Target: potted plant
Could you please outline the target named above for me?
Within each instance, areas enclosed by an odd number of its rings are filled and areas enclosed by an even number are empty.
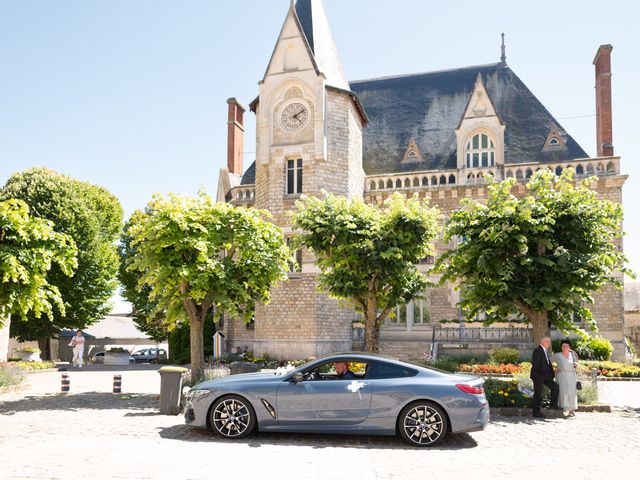
[[[128,365],[129,363],[130,352],[124,348],[118,347],[113,347],[105,352],[104,359],[104,365]]]
[[[17,349],[16,354],[19,359],[23,361],[41,361],[40,355],[41,351],[40,349],[33,347],[25,346]]]

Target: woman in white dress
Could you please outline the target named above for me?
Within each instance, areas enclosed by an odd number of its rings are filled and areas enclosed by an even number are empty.
[[[561,352],[555,353],[553,357],[557,365],[555,379],[559,386],[559,406],[569,415],[574,416],[578,405],[576,384],[577,380],[576,368],[578,359],[576,354],[571,349],[570,341],[563,341],[561,345]]]
[[[76,335],[72,339],[69,345],[73,347],[73,358],[72,362],[74,365],[74,367],[82,368],[83,362],[83,355],[85,343],[85,338],[83,335],[81,330],[77,330]]]

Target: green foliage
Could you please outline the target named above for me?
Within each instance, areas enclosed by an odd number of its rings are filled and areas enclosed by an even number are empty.
[[[600,336],[588,336],[584,338],[556,339],[552,341],[552,348],[554,352],[561,352],[561,345],[563,341],[569,341],[572,348],[577,354],[580,359],[587,360],[609,360],[613,352],[613,347],[610,341]]]
[[[60,329],[67,328],[74,329],[83,328],[105,316],[112,309],[109,301],[115,288],[118,262],[115,244],[121,228],[122,209],[117,199],[103,188],[77,180],[44,168],[34,168],[12,176],[0,192],[0,200],[14,198],[25,200],[34,216],[51,221],[58,232],[64,233],[71,237],[77,247],[77,267],[73,275],[69,277],[69,269],[60,265],[53,265],[48,275],[49,285],[57,287],[66,309],[56,302],[51,317],[38,317],[37,312],[12,317],[11,334],[23,340],[32,340],[55,335]]]
[[[297,203],[298,210],[294,218],[294,226],[302,232],[296,243],[307,247],[316,255],[316,262],[322,273],[319,280],[321,289],[338,299],[345,300],[365,317],[365,347],[376,352],[379,328],[393,308],[423,296],[426,287],[429,283],[426,277],[417,270],[416,264],[433,251],[431,243],[437,236],[439,211],[416,199],[407,200],[397,193],[385,202],[383,208],[367,204],[363,200],[327,195],[323,198],[307,197]]]
[[[447,372],[456,373],[459,369],[459,362],[455,359],[451,357],[444,356],[437,359],[433,365],[436,368]]]
[[[120,260],[118,276],[121,286],[121,296],[132,304],[132,314],[133,320],[139,330],[145,333],[156,342],[162,342],[168,338],[168,326],[165,322],[164,310],[158,309],[157,301],[152,301],[149,296],[151,291],[150,286],[145,285],[138,287],[141,275],[138,271],[128,270],[136,254],[137,249],[132,244],[132,238],[129,232],[131,221],[127,221],[124,226],[118,248],[118,253]],[[189,340],[187,335],[187,357]],[[188,358],[183,362],[188,363]]]
[[[54,231],[53,224],[49,221],[32,216],[26,203],[19,200],[0,201],[0,326],[5,316],[12,314],[26,316],[30,314],[38,318],[43,314],[52,319],[54,308],[64,312],[64,306],[60,291],[56,285],[51,283],[49,271],[56,264],[63,275],[70,276],[77,265],[75,244],[69,236]]]
[[[0,364],[0,388],[4,387],[8,387],[20,384],[24,378],[24,374],[20,368],[13,364],[3,363],[5,364]]]
[[[284,242],[281,231],[265,218],[269,213],[252,209],[235,208],[225,203],[216,203],[202,191],[197,198],[173,195],[166,198],[156,194],[144,212],[136,210],[129,221],[127,233],[132,256],[127,260],[127,271],[138,274],[137,285],[139,289],[147,288],[149,303],[148,319],[162,317],[169,331],[185,321],[191,323],[191,365],[193,378],[200,378],[203,359],[203,328],[206,315],[212,308],[216,319],[223,313],[232,317],[242,316],[247,321],[252,318],[256,302],[269,302],[271,285],[286,278],[290,253]]]
[[[190,324],[184,323],[171,330],[168,335],[169,351],[171,363],[182,365],[190,363]],[[204,323],[203,332],[203,352],[205,359],[213,356],[213,345],[212,338],[215,332],[215,326],[211,311]]]
[[[624,265],[626,259],[616,242],[621,236],[622,208],[620,204],[600,199],[589,187],[593,178],[574,186],[572,169],[565,169],[560,177],[544,169],[535,174],[526,186],[527,194],[519,199],[511,192],[516,180],[508,179],[499,183],[489,182],[489,193],[486,205],[471,199],[463,199],[462,208],[452,213],[446,225],[445,241],[460,241],[437,261],[436,270],[442,273],[442,283],[460,281],[461,306],[469,318],[486,312],[489,323],[523,315],[533,324],[535,336],[547,331],[547,318],[562,331],[577,331],[578,327],[572,321],[572,315],[578,312],[594,332],[598,328],[586,304],[593,303],[592,293],[609,282],[621,288],[616,272],[634,276]]]
[[[112,347],[107,350],[108,353],[128,353],[130,352],[126,349],[121,347]]]
[[[489,358],[490,362],[497,364],[514,364],[518,362],[520,355],[519,350],[512,348],[496,348],[489,351]]]

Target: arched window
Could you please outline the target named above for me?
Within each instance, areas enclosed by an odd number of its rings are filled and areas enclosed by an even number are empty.
[[[533,175],[533,171],[532,170],[528,168],[527,170],[526,168],[526,171],[525,178],[529,178]]]
[[[376,186],[375,181],[371,181],[373,182],[370,182],[370,190],[375,190],[376,188]]]
[[[456,180],[455,181],[455,177],[454,175],[450,175],[448,181],[449,184],[455,184]]]
[[[512,178],[513,176],[513,171],[509,170],[508,169],[506,176],[508,178]]]
[[[405,179],[404,183],[404,187],[406,188],[410,188],[411,187],[411,183],[410,179]]]
[[[427,177],[423,177],[422,180],[422,186],[427,186],[429,185],[429,181]]]
[[[549,142],[550,147],[551,146],[555,146],[559,145],[559,140],[557,138],[553,137]]]
[[[402,181],[399,179],[397,179],[395,184],[396,188],[402,188]]]
[[[466,148],[466,168],[479,167],[489,167],[495,165],[495,148],[493,140],[486,133],[478,133],[471,138],[467,143]]]
[[[586,172],[587,170],[587,174],[592,175],[594,174],[594,168],[592,164],[588,164],[587,167]]]
[[[561,166],[557,166],[559,167],[556,167],[555,171],[555,175],[559,176],[561,175],[562,171],[563,170]]]
[[[381,179],[378,183],[378,189],[384,189],[384,181],[382,180]]]
[[[390,178],[387,182],[387,188],[389,189],[393,188],[393,182]]]
[[[471,172],[467,177],[467,184],[471,184],[475,183],[475,178],[473,174]]]
[[[584,173],[584,169],[582,165],[578,165],[576,168],[576,175],[583,175]]]
[[[420,184],[419,178],[417,177],[416,176],[413,180],[413,185],[414,187],[418,187]]]
[[[437,178],[436,176],[432,176],[431,179],[431,185],[437,185]]]
[[[609,174],[615,173],[615,168],[613,163],[611,162],[610,161],[607,165],[606,170]]]
[[[518,169],[516,172],[516,178],[517,180],[521,180],[523,179],[523,175],[522,170]]]
[[[446,178],[443,174],[440,178],[439,184],[440,182],[441,186],[442,184],[446,184]]]

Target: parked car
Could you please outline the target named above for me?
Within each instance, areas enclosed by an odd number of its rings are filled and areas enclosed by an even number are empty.
[[[273,431],[386,435],[400,435],[407,444],[423,447],[437,445],[448,433],[469,432],[483,429],[489,421],[489,406],[484,393],[484,379],[473,375],[450,374],[439,370],[418,366],[377,355],[357,353],[333,354],[283,374],[265,373],[238,374],[199,383],[188,392],[185,413],[185,423],[195,426],[210,429],[225,438],[242,438],[254,431]],[[348,362],[352,373],[348,379],[340,379],[335,368],[338,362]]]
[[[163,360],[167,358],[167,353],[165,349],[157,348],[147,348],[133,353],[132,356],[135,360],[136,363],[153,363],[161,358]]]
[[[105,352],[98,352],[91,355],[91,362],[95,364],[103,364],[104,362],[104,358]],[[136,359],[132,356],[129,356],[129,363],[135,363]]]

